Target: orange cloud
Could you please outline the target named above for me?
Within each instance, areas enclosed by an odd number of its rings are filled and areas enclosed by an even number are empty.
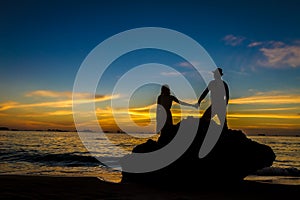
[[[280,119],[300,119],[300,115],[291,115],[285,114],[287,115],[282,114],[278,115],[280,114],[265,114],[257,113],[253,114],[247,113],[233,113],[226,115],[230,118],[263,118]]]
[[[113,99],[119,97],[119,95],[110,96],[108,95],[96,95],[96,97],[92,99],[90,94],[88,99],[88,95],[84,95],[82,96],[86,96],[86,98],[79,99],[75,101],[71,100],[73,99],[65,100],[49,101],[45,102],[29,103],[23,103],[8,101],[10,102],[5,102],[0,104],[0,111],[9,110],[9,109],[26,108],[38,107],[42,107],[47,108],[45,107],[52,108],[63,108],[72,107],[72,104],[82,104],[94,102],[101,102]],[[52,97],[56,96],[54,95],[50,96]]]
[[[254,111],[258,112],[263,111],[287,111],[296,110],[300,110],[300,107],[281,107],[277,108],[279,107],[276,107],[272,108],[266,108],[250,109],[245,111]]]
[[[34,91],[29,92],[24,96],[31,97],[42,97],[59,98],[67,98],[69,99],[74,97],[79,98],[87,99],[94,98],[101,98],[106,96],[98,94],[94,95],[90,93],[74,93],[71,91],[61,91],[43,90],[36,90]]]
[[[72,98],[72,92],[70,91],[59,92],[59,91],[43,90],[35,90],[37,91],[32,91],[26,94],[27,97],[39,96],[40,97],[49,97],[53,98],[64,97]]]
[[[281,94],[263,93],[259,93],[253,96],[237,98],[229,100],[229,104],[270,104],[300,104],[300,95],[296,94]]]

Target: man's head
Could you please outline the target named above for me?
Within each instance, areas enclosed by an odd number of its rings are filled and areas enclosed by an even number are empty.
[[[214,77],[217,78],[221,78],[222,74],[223,76],[223,72],[222,68],[217,68],[217,69],[213,71]]]

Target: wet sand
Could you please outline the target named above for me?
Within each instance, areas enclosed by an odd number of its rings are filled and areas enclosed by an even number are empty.
[[[239,199],[265,199],[292,199],[295,197],[300,196],[300,185],[285,185],[262,183],[251,181],[245,181],[237,186],[227,186],[216,188],[205,189],[195,183],[192,187],[183,187],[153,186],[130,183],[116,183],[106,182],[94,177],[61,177],[39,176],[4,175],[0,175],[0,185],[1,191],[0,195],[1,199],[149,199],[153,200],[158,199]]]

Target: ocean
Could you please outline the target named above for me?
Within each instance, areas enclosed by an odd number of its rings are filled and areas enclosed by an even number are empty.
[[[116,155],[119,157],[123,156],[120,152],[115,150],[115,146],[119,147],[125,150],[124,152],[130,152],[135,146],[144,142],[148,139],[144,133],[143,138],[136,137],[132,137],[126,134],[113,133],[105,134],[114,145],[107,144],[104,139],[100,137],[95,139],[100,141],[94,151],[90,152],[85,148],[77,132],[58,132],[36,131],[0,131],[0,175],[7,175],[11,174],[18,175],[34,175],[57,176],[90,176],[97,177],[103,180],[113,182],[119,182],[122,177],[120,170],[107,167],[97,160],[94,156],[103,156]],[[254,174],[247,176],[245,180],[252,180],[264,182],[286,184],[300,185],[300,137],[276,136],[246,136],[249,138],[260,143],[270,146],[274,151],[276,155],[276,159],[272,166],[258,171]],[[157,136],[153,136],[152,139],[157,139]]]

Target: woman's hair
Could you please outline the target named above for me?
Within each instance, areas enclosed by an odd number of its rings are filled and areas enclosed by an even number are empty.
[[[161,94],[168,95],[170,95],[170,89],[168,85],[166,84],[164,85],[162,85],[161,90]]]

